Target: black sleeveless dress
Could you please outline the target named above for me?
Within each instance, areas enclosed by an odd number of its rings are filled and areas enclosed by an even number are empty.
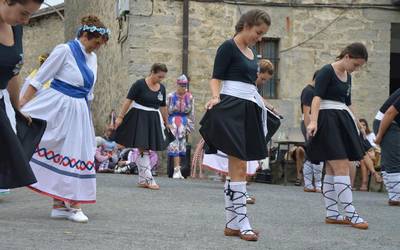
[[[0,96],[0,184],[0,188],[4,189],[21,187],[35,183],[36,179],[29,165],[29,161],[33,154],[36,146],[40,141],[46,126],[46,122],[42,120],[34,119],[31,125],[28,125],[26,120],[20,112],[16,110],[16,125],[17,135],[14,131],[6,112],[6,102],[10,102],[1,95]],[[14,45],[10,46],[0,45],[0,91],[4,91],[7,87],[10,80],[19,73],[23,62],[22,37],[22,26],[12,27],[14,36]]]

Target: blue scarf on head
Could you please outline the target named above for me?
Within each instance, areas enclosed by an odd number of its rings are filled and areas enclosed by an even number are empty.
[[[92,70],[87,65],[85,56],[78,41],[76,40],[72,40],[67,43],[71,50],[80,71],[82,75],[84,83],[84,86],[73,86],[58,79],[54,79],[51,84],[52,88],[66,95],[77,98],[84,98],[86,99],[94,83],[94,74]]]

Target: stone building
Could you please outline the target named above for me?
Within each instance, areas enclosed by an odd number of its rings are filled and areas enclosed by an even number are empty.
[[[257,47],[261,56],[271,59],[278,69],[273,81],[269,82],[262,91],[281,112],[285,118],[282,128],[286,136],[295,137],[299,135],[299,123],[300,119],[299,98],[301,90],[311,79],[313,72],[325,64],[333,61],[343,47],[352,42],[363,42],[368,48],[370,57],[368,62],[361,71],[354,74],[352,94],[357,117],[364,117],[371,122],[378,108],[393,89],[400,87],[400,9],[394,6],[390,0],[318,0],[302,0],[290,1],[286,0],[224,1],[197,0],[189,2],[188,65],[188,73],[192,79],[190,88],[196,99],[196,116],[199,121],[204,111],[204,105],[210,95],[208,85],[212,70],[214,55],[219,44],[233,36],[235,24],[241,13],[253,8],[265,9],[272,17],[272,25],[265,38]],[[162,62],[167,64],[169,71],[166,83],[168,90],[173,90],[175,86],[175,79],[182,71],[184,1],[162,0],[129,0],[129,12],[117,20],[116,6],[118,1],[108,0],[65,0],[64,9],[65,16],[64,29],[54,14],[41,18],[34,19],[33,24],[25,29],[25,45],[29,60],[38,50],[30,51],[34,48],[50,49],[54,44],[73,37],[81,16],[90,13],[98,15],[112,30],[112,37],[107,46],[98,52],[99,62],[99,74],[95,92],[94,115],[96,130],[102,132],[107,114],[113,109],[118,109],[130,86],[135,80],[148,74],[152,62]],[[195,142],[198,138],[198,132],[194,137]],[[62,38],[61,30],[65,31]]]
[[[64,23],[60,16],[62,16],[64,12],[64,5],[60,4],[51,8],[41,9],[32,17],[29,24],[24,28],[23,35],[24,54],[25,62],[21,72],[22,76],[27,76],[33,69],[38,68],[38,56],[45,53],[50,53],[53,48],[58,44],[65,42],[64,33]]]

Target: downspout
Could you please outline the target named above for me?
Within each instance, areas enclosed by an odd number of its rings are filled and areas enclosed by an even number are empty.
[[[189,44],[189,0],[183,0],[183,33],[182,37],[183,41],[182,54],[182,73],[186,75],[187,77],[188,73],[188,58],[189,50],[188,52]]]

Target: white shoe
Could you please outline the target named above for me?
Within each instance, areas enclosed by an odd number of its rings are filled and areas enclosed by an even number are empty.
[[[51,212],[51,213],[50,217],[54,219],[67,219],[71,216],[72,212],[67,208],[53,208]]]
[[[178,167],[174,169],[173,179],[184,179],[184,178],[181,173],[180,167]]]
[[[0,189],[0,196],[9,194],[10,193],[10,189]]]
[[[87,223],[88,221],[88,217],[83,213],[82,209],[78,209],[72,208],[70,209],[71,213],[70,216],[67,218],[71,221],[81,223]]]

